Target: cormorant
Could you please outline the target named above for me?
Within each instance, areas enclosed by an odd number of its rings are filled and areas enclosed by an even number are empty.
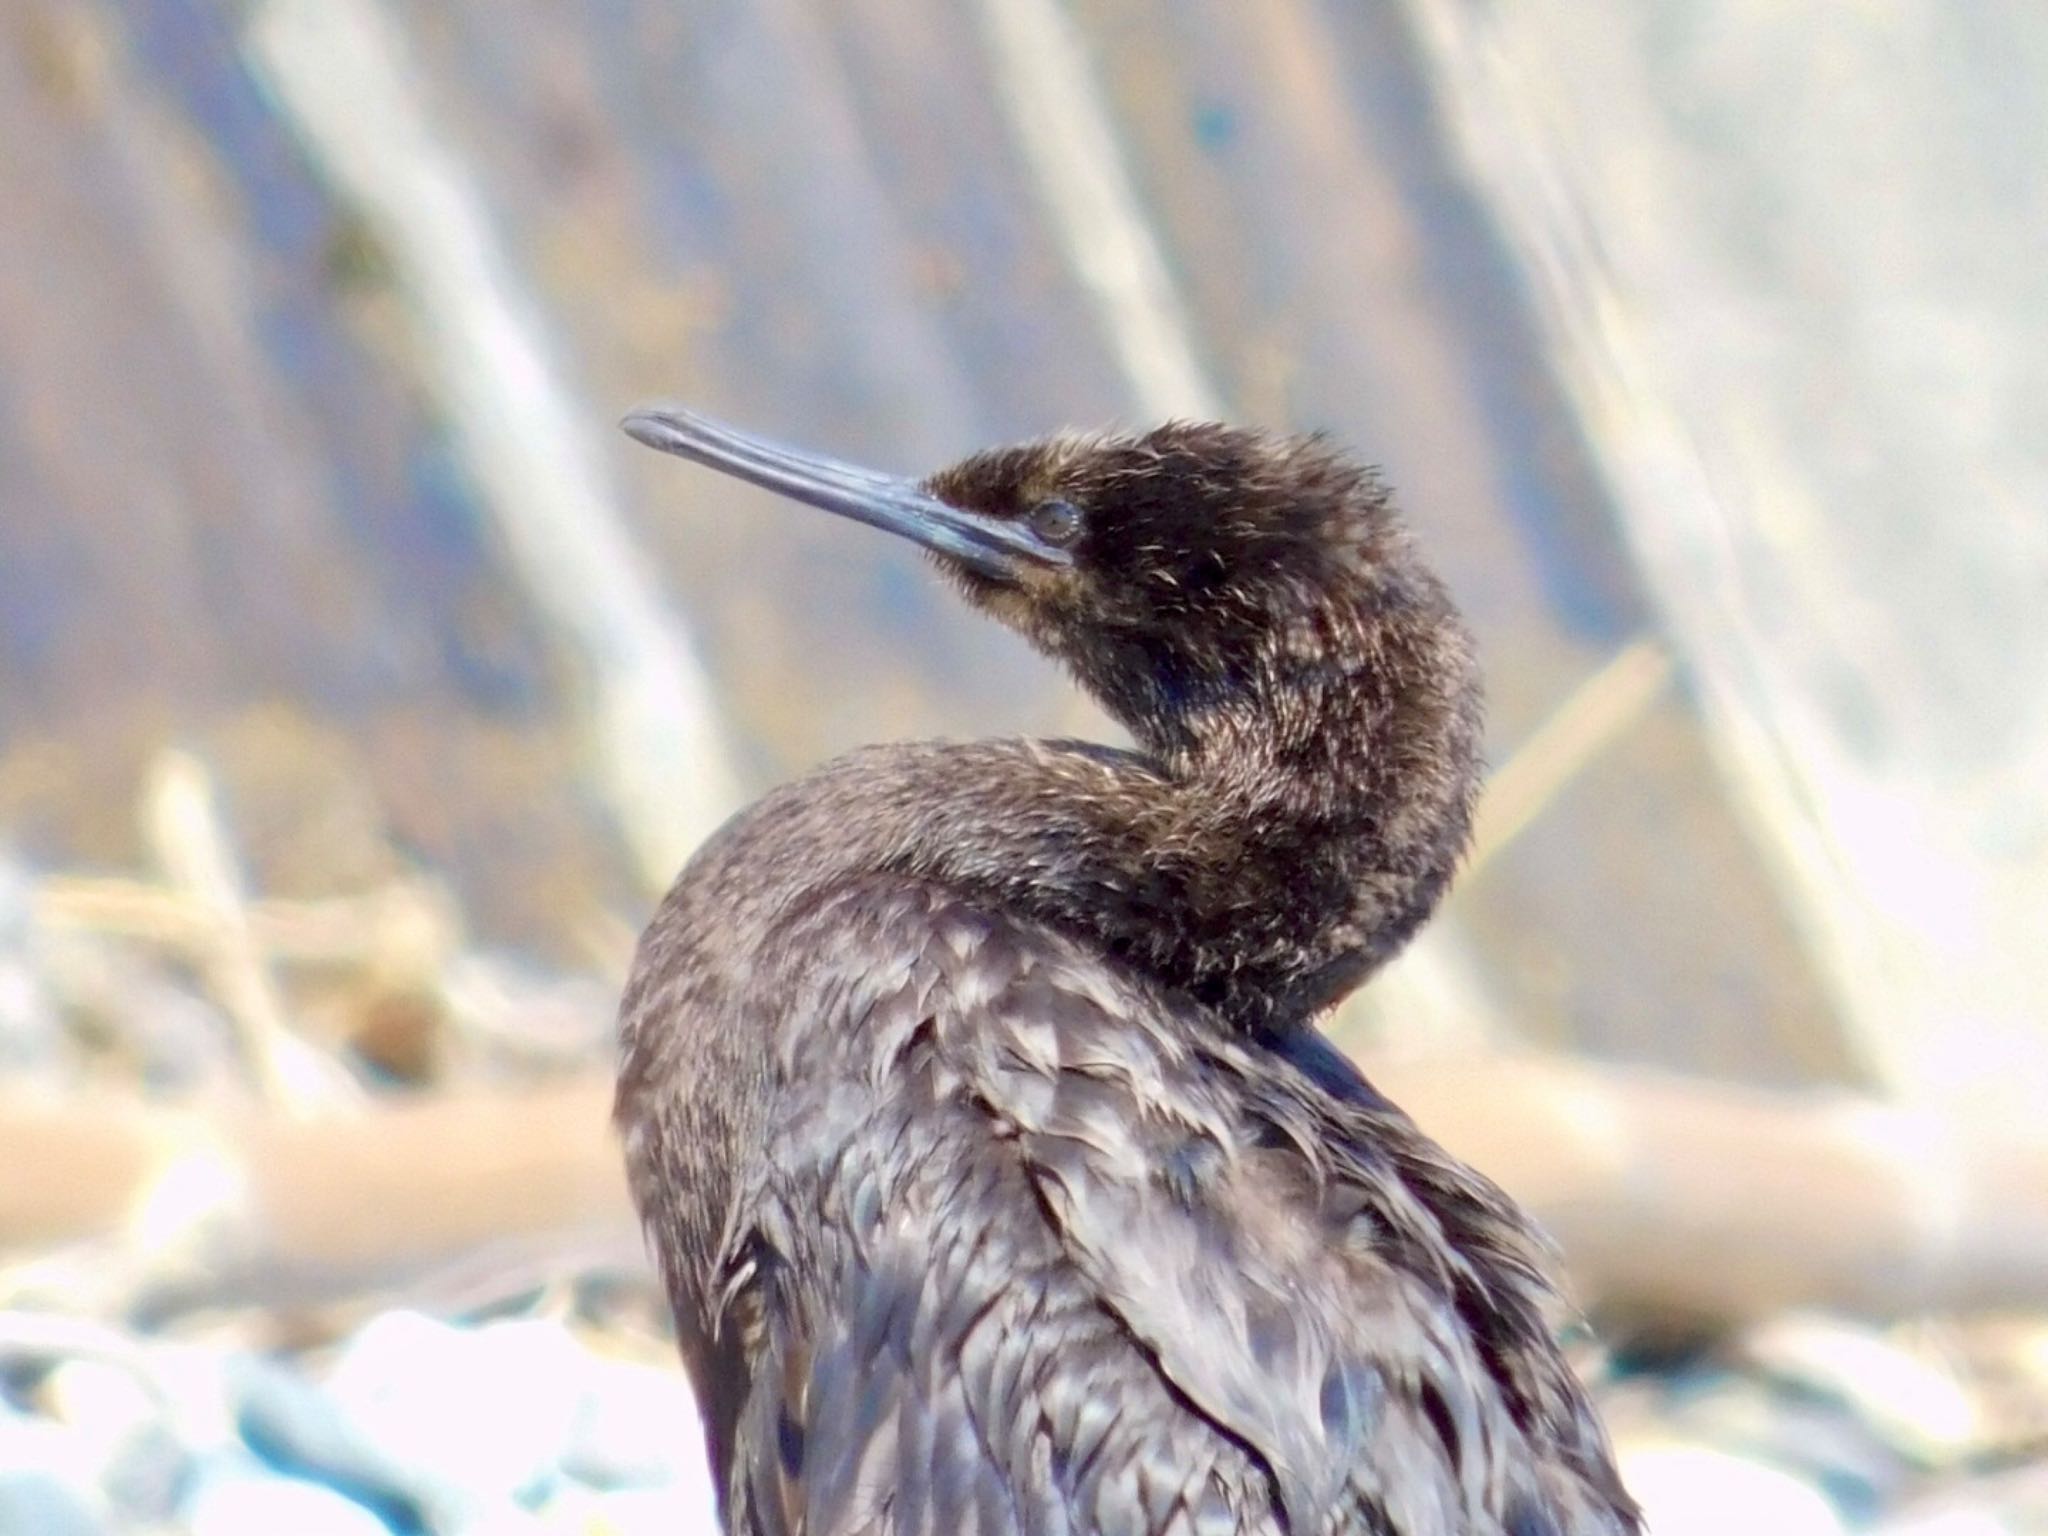
[[[1437,904],[1464,844],[1478,779],[1479,697],[1469,640],[1443,587],[1419,560],[1377,477],[1322,440],[1179,422],[1136,435],[1064,436],[979,454],[916,483],[776,446],[676,408],[649,408],[623,423],[639,441],[917,541],[977,605],[1064,664],[1135,738],[1136,750],[1035,739],[872,746],[774,791],[716,833],[684,870],[642,939],[624,999],[618,1110],[633,1191],[665,1279],[729,1529],[744,1536],[1463,1536],[1634,1532],[1637,1520],[1586,1396],[1553,1343],[1541,1247],[1508,1197],[1432,1143],[1319,1035],[1316,1019],[1398,949]]]

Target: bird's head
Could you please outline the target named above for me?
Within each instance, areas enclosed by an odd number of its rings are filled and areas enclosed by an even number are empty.
[[[886,476],[777,446],[677,408],[638,410],[624,424],[635,438],[799,500],[904,535],[924,547],[974,602],[1067,666],[1140,739],[1165,750],[1185,746],[1205,716],[1279,671],[1304,678],[1358,660],[1384,619],[1420,608],[1435,621],[1450,611],[1440,589],[1412,558],[1377,477],[1318,438],[1283,437],[1218,424],[1177,422],[1129,435],[1063,435],[976,454],[920,481]]]

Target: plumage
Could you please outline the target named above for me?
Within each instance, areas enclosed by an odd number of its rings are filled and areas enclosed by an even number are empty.
[[[633,1187],[669,1291],[730,1529],[745,1536],[1301,1536],[1621,1533],[1635,1528],[1595,1418],[1552,1341],[1542,1248],[1504,1195],[1437,1149],[1314,1031],[1314,1017],[1399,947],[1444,889],[1469,819],[1478,720],[1469,649],[1446,597],[1413,556],[1376,481],[1325,445],[1198,425],[1000,450],[912,486],[775,450],[680,412],[629,422],[644,439],[920,539],[979,604],[1058,657],[1133,730],[1136,751],[1040,740],[898,745],[853,752],[744,811],[692,859],[644,937],[625,999],[618,1113]]]

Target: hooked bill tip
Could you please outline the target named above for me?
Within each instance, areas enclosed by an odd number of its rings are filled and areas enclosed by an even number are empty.
[[[663,407],[643,406],[629,411],[618,424],[625,433],[644,445],[656,449],[666,448],[673,440],[674,430],[671,411]]]

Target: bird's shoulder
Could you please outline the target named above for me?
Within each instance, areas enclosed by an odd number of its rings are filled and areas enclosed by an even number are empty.
[[[989,1531],[1443,1532],[1611,1530],[1596,1430],[1549,1343],[1534,1247],[1511,1205],[1330,1060],[1247,1045],[1198,1009],[1065,935],[915,880],[875,876],[842,883],[791,908],[760,957],[779,977],[769,1140],[734,1229],[733,1301],[759,1338],[752,1386],[737,1437],[745,1506],[762,1531]]]

